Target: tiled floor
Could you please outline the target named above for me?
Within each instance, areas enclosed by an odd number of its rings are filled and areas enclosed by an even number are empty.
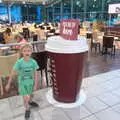
[[[120,70],[116,70],[110,72],[99,74],[98,75],[86,78],[83,79],[83,83],[81,88],[85,90],[87,97],[87,99],[85,103],[81,106],[74,108],[68,109],[62,108],[58,108],[53,105],[49,104],[46,98],[46,92],[51,88],[47,88],[36,92],[34,98],[39,104],[39,109],[32,109],[32,112],[30,120],[119,120],[120,118],[120,74]],[[12,97],[5,99],[0,100],[0,120],[24,120],[24,110],[22,98],[19,96],[15,97]]]

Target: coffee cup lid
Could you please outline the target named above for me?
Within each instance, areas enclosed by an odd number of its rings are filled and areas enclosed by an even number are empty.
[[[88,46],[87,41],[85,37],[78,37],[78,40],[72,41],[66,40],[59,36],[52,36],[54,37],[49,37],[47,41],[47,44],[45,46],[46,51],[47,51],[55,53],[80,53],[88,51]]]

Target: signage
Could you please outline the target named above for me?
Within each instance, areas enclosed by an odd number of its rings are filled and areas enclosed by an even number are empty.
[[[60,24],[60,33],[61,37],[67,40],[77,40],[78,34],[79,20],[72,19],[68,19],[66,20],[62,20]]]
[[[112,14],[115,13],[120,13],[120,3],[118,4],[109,4],[109,8],[108,13]]]

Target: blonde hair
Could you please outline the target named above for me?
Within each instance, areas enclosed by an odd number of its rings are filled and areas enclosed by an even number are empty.
[[[32,52],[32,45],[28,43],[23,43],[25,44],[21,45],[20,50],[20,58],[24,56],[23,55],[22,52],[24,48],[30,48]]]
[[[17,39],[18,38],[23,39],[24,37],[20,34],[16,34],[14,38]]]

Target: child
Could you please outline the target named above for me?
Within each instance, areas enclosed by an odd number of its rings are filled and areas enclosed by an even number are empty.
[[[22,35],[18,34],[16,35],[15,35],[14,39],[15,39],[17,43],[27,43],[27,42]],[[20,46],[15,46],[16,49],[20,49]]]
[[[25,109],[25,117],[26,119],[30,117],[30,105],[34,107],[38,107],[38,104],[32,101],[31,102],[31,97],[30,95],[32,94],[33,90],[36,90],[38,86],[37,69],[39,68],[37,62],[33,59],[31,57],[32,49],[31,45],[26,43],[27,44],[25,44],[21,47],[20,51],[23,57],[19,59],[16,63],[13,68],[12,73],[9,78],[8,84],[6,86],[6,91],[8,91],[10,87],[12,80],[13,74],[14,76],[16,72],[18,75],[19,91],[20,95],[24,96],[23,97]]]

